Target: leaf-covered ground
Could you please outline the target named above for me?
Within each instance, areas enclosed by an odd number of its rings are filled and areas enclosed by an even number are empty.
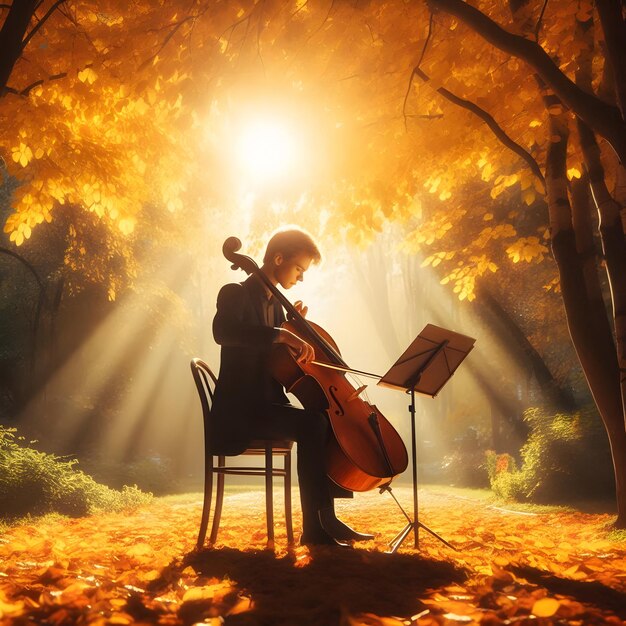
[[[113,514],[81,519],[58,519],[10,528],[0,539],[0,624],[127,624],[328,625],[357,626],[361,625],[510,624],[626,624],[626,542],[611,539],[607,529],[611,516],[561,511],[542,513],[517,512],[439,490],[420,490],[420,519],[458,548],[456,552],[420,530],[420,550],[414,550],[412,536],[395,555],[386,554],[387,544],[405,522],[388,494],[367,493],[338,505],[340,517],[358,529],[376,532],[376,539],[353,550],[308,549],[298,546],[288,549],[279,508],[281,495],[277,492],[276,549],[266,550],[263,491],[239,491],[227,495],[218,543],[213,550],[193,551],[201,509],[199,495],[158,500],[132,515]],[[407,509],[413,508],[410,489],[398,487],[393,491]]]

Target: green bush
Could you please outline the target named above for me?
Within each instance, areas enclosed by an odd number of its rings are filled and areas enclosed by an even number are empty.
[[[16,436],[16,429],[6,428],[0,425],[0,509],[2,517],[12,519],[28,515],[41,515],[54,512],[75,517],[106,511],[112,512],[131,509],[151,501],[152,494],[142,492],[135,486],[130,487],[126,486],[118,491],[97,483],[93,478],[76,468],[77,460],[65,460],[55,455],[43,453],[21,444],[23,438]]]
[[[521,466],[518,470],[514,459],[509,454],[499,454],[489,450],[486,455],[486,467],[492,489],[496,495],[508,499],[541,503],[555,503],[610,495],[614,488],[611,458],[607,438],[600,419],[595,410],[590,408],[571,414],[548,415],[540,409],[533,408],[526,411],[524,417],[530,428],[529,439],[520,450]]]

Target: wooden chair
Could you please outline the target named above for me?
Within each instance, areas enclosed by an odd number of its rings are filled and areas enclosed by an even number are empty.
[[[294,540],[293,535],[291,499],[291,453],[293,442],[285,440],[256,440],[241,454],[247,456],[264,456],[264,465],[249,466],[226,466],[226,456],[211,454],[210,429],[211,409],[216,380],[215,376],[208,365],[198,357],[191,360],[191,370],[201,401],[204,425],[204,442],[205,466],[203,510],[197,544],[197,550],[204,546],[212,502],[213,484],[213,475],[217,476],[215,505],[209,543],[212,547],[216,541],[219,528],[223,502],[225,475],[265,476],[266,513],[268,546],[274,546],[273,496],[273,478],[276,476],[284,478],[285,519],[288,542],[292,544]],[[272,461],[274,456],[283,457],[283,467],[275,468]],[[217,465],[213,457],[217,455]]]

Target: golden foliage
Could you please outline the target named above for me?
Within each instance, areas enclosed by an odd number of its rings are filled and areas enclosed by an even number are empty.
[[[548,248],[541,243],[538,237],[525,237],[518,240],[511,245],[505,250],[510,259],[515,263],[522,261],[530,262],[534,260],[540,262],[548,251]]]
[[[28,58],[20,58],[9,84],[16,92],[2,97],[0,147],[11,174],[21,181],[3,229],[17,246],[30,238],[35,228],[68,204],[95,215],[118,239],[133,238],[149,204],[180,216],[175,225],[192,236],[195,217],[214,205],[231,207],[235,195],[232,175],[224,175],[224,151],[243,110],[265,107],[281,109],[279,94],[309,114],[304,123],[313,128],[322,162],[299,174],[302,183],[281,216],[293,222],[300,206],[333,213],[329,235],[347,235],[350,241],[364,246],[392,220],[408,225],[404,249],[412,254],[440,242],[442,248],[428,253],[453,252],[469,266],[471,257],[496,251],[495,239],[514,236],[496,230],[486,233],[475,227],[476,219],[510,229],[497,207],[513,198],[532,208],[546,191],[523,160],[502,145],[480,119],[443,98],[435,89],[440,86],[483,108],[543,167],[550,138],[543,100],[526,64],[493,48],[469,28],[443,12],[437,13],[432,36],[420,67],[431,78],[427,83],[414,76],[407,94],[410,73],[425,40],[430,13],[426,2],[342,3],[329,8],[311,3],[245,0],[207,5],[199,0],[135,5],[89,0],[73,7],[72,21],[53,14],[27,48]],[[543,17],[539,43],[571,74],[582,44],[575,34],[575,18],[589,13],[590,3],[555,0]],[[513,28],[508,5],[490,0],[480,3],[480,9],[506,28]],[[529,241],[512,246],[511,259],[543,259],[542,247]],[[574,179],[583,172],[577,145],[570,141],[567,176]],[[594,68],[602,68],[602,49],[595,47]],[[528,7],[528,21],[537,23],[537,7]],[[267,221],[267,214],[254,216],[258,222]],[[469,284],[458,293],[472,294]]]

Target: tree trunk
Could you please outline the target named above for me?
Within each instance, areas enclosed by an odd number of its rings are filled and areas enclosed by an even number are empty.
[[[553,94],[545,94],[544,99],[549,116],[551,137],[560,139],[551,141],[547,152],[546,178],[553,253],[558,267],[569,332],[576,351],[609,438],[616,483],[616,495],[618,510],[617,527],[626,527],[626,432],[624,425],[624,409],[619,384],[618,360],[599,282],[591,232],[587,198],[577,184],[573,191],[574,211],[569,202],[566,173],[567,143],[569,134],[568,121],[558,98]],[[576,37],[580,45],[576,82],[579,89],[592,96],[593,20],[576,22]],[[600,187],[604,187],[604,173],[600,164],[598,150],[594,173],[589,173],[590,184],[595,179]],[[597,147],[593,133],[582,120],[581,112],[573,107],[579,122],[579,131]],[[524,29],[523,12],[518,15],[513,12],[514,21]],[[525,6],[522,2],[511,2],[511,9]],[[616,221],[613,206],[612,223]]]
[[[548,150],[546,174],[553,254],[558,266],[569,332],[595,401],[607,431],[611,448],[616,481],[616,491],[618,510],[617,527],[623,527],[626,520],[626,493],[624,489],[626,474],[626,434],[624,427],[622,404],[618,386],[618,366],[615,348],[604,307],[601,303],[589,301],[582,258],[577,249],[570,204],[567,192],[566,159],[568,135],[567,120],[564,113],[550,115],[550,135],[561,140],[551,142]]]
[[[0,94],[4,93],[6,86],[15,64],[21,55],[22,51],[22,42],[26,33],[36,6],[38,0],[14,0],[12,4],[3,26],[0,32]]]

